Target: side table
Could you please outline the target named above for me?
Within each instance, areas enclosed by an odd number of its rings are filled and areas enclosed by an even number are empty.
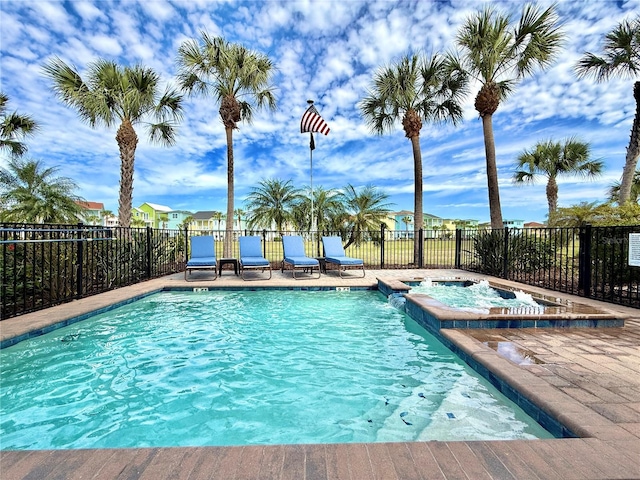
[[[234,272],[237,277],[238,273],[238,259],[234,258],[219,258],[218,261],[219,276],[221,276],[222,272],[222,266],[228,264],[232,264],[234,268]]]

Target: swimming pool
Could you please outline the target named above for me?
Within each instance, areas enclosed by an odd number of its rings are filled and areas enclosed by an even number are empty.
[[[0,351],[3,381],[0,390],[0,431],[3,449],[94,448],[356,442],[473,439],[552,438],[550,434],[475,373],[464,362],[402,312],[390,306],[384,297],[375,291],[309,292],[279,290],[249,292],[162,292],[42,336],[18,343]]]

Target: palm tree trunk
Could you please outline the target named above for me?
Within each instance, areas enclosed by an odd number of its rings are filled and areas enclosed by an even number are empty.
[[[619,205],[622,205],[630,200],[631,196],[631,190],[640,151],[640,80],[634,83],[634,97],[636,104],[636,112],[632,126],[629,145],[627,148],[626,159],[621,182],[619,194]]]
[[[234,203],[234,161],[232,137],[233,128],[225,127],[227,146],[227,157],[228,161],[227,172],[228,185],[227,189],[227,200],[226,225],[223,249],[223,257],[228,258],[232,257],[233,235]]]
[[[131,224],[132,199],[133,187],[133,180],[135,156],[135,151],[137,146],[138,138],[134,129],[131,123],[128,119],[124,119],[119,128],[116,135],[116,140],[119,147],[121,163],[120,180],[119,205],[118,218],[120,226],[128,228]]]
[[[419,233],[423,226],[423,177],[422,163],[419,134],[411,137],[414,161],[414,180],[415,184],[414,191],[414,266],[420,265],[419,258],[420,254]]]
[[[546,188],[546,192],[548,204],[548,218],[551,219],[552,215],[557,209],[558,187],[555,176],[549,176]]]
[[[492,229],[503,229],[503,224],[501,210],[498,179],[494,138],[492,124],[492,114],[484,114],[482,117],[486,162],[490,216]]]

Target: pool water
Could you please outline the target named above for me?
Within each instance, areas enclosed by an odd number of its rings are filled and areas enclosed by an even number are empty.
[[[424,293],[446,305],[466,311],[483,312],[490,308],[499,307],[513,308],[520,312],[524,308],[530,314],[537,310],[543,314],[545,306],[535,301],[530,294],[520,291],[501,293],[490,285],[485,279],[480,282],[465,286],[463,282],[442,282],[423,281],[420,285],[412,287],[409,293]],[[504,298],[507,293],[510,298]]]
[[[0,449],[42,449],[233,445],[442,440],[470,440],[552,438],[550,434],[474,372],[441,343],[375,291],[276,291],[201,292],[162,292],[0,351],[2,378],[0,386]]]

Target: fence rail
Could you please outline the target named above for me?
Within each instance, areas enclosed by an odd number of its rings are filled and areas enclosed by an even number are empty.
[[[377,231],[342,234],[347,255],[363,259],[367,269],[453,268],[486,274],[552,290],[640,308],[640,267],[630,265],[629,252],[632,235],[640,235],[640,226],[479,230],[457,230],[454,234],[433,230],[418,231],[418,255],[414,256],[413,232],[388,230],[383,226]],[[69,225],[0,224],[0,289],[1,301],[0,320],[184,270],[189,246],[189,236],[211,234],[216,240],[216,255],[222,259],[225,231],[197,231]],[[341,235],[336,232],[279,232],[263,230],[258,232],[234,231],[231,257],[238,257],[238,237],[242,235],[259,235],[262,239],[264,255],[275,268],[280,268],[283,255],[281,236],[295,234],[303,235],[308,256],[323,257],[321,235]]]

